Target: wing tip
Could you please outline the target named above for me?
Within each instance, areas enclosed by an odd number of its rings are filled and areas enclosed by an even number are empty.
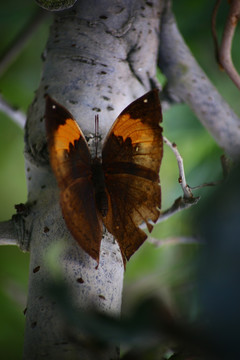
[[[51,135],[53,131],[56,131],[59,126],[65,124],[67,119],[73,119],[72,115],[65,107],[60,104],[55,100],[48,94],[46,94],[45,97],[45,124],[48,135]]]

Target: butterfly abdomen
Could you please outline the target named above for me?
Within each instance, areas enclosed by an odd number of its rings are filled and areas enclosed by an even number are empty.
[[[98,210],[104,218],[107,214],[108,210],[108,199],[106,191],[105,180],[104,172],[103,169],[102,164],[99,158],[95,157],[92,161],[91,167],[92,171],[92,179],[94,187],[95,193],[95,197],[96,205]]]

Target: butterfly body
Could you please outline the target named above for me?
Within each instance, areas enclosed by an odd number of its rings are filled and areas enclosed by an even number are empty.
[[[101,159],[97,157],[96,157],[92,160],[91,164],[91,168],[92,174],[91,179],[93,183],[93,187],[95,191],[95,198],[96,206],[99,212],[101,213],[102,217],[106,217],[108,210],[108,199],[106,191],[105,179],[104,172],[102,165]]]
[[[118,242],[125,263],[145,240],[147,236],[139,227],[141,223],[145,222],[149,231],[153,228],[152,223],[156,222],[160,213],[161,197],[159,179],[159,172],[162,156],[162,130],[159,124],[162,118],[160,105],[157,90],[153,90],[130,104],[119,116],[110,130],[104,142],[102,150],[102,156],[91,156],[85,137],[71,114],[62,106],[47,96],[46,101],[46,128],[51,165],[60,189],[60,201],[63,215],[67,226],[74,237],[85,251],[97,261],[99,261],[99,256],[103,225],[112,233]]]

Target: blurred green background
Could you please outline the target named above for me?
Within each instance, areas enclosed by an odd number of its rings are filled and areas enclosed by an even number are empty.
[[[175,241],[166,241],[166,243],[158,247],[146,242],[127,265],[123,302],[123,311],[125,311],[140,298],[150,294],[159,293],[170,307],[193,319],[198,311],[195,287],[195,269],[194,265],[197,261],[200,244],[180,244]],[[21,253],[16,247],[0,246],[0,348],[6,359],[21,359],[24,331],[24,318],[23,311],[26,305],[29,259],[29,255]],[[164,113],[164,133],[170,140],[176,142],[184,160],[188,184],[194,186],[206,182],[218,180],[221,176],[220,156],[222,152],[188,107],[182,104],[175,106]],[[210,28],[210,22],[213,3],[207,0],[192,1],[188,0],[173,0],[173,7],[181,31],[189,47],[200,64],[219,91],[236,112],[240,115],[239,100],[239,92],[225,74],[219,70],[214,57],[214,51]],[[9,220],[15,211],[14,205],[26,201],[27,195],[23,152],[24,144],[23,131],[4,114],[0,112],[0,221]],[[51,19],[46,19],[36,32],[18,57],[0,77],[0,92],[9,102],[26,112],[41,77],[41,56],[46,42]],[[14,0],[0,3],[0,31],[1,35],[0,54],[4,51],[33,14],[37,7],[33,0]],[[167,221],[156,226],[151,236],[161,239],[195,235],[194,225],[198,214],[196,208],[205,202],[213,189],[205,188],[194,193],[201,196],[201,204],[174,216]],[[177,181],[178,171],[175,158],[169,149],[165,147],[161,174],[163,209],[169,207],[177,197],[181,196],[181,189]],[[227,1],[220,8],[217,26],[220,35],[224,22],[228,7]],[[236,40],[233,47],[233,56],[236,62],[240,55],[240,50]],[[239,29],[236,35],[239,39]],[[236,67],[240,70],[239,62]]]

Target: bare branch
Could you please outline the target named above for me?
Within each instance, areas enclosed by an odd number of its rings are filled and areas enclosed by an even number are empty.
[[[163,137],[164,142],[170,147],[174,154],[177,160],[179,171],[179,176],[178,181],[182,188],[183,193],[183,197],[179,197],[170,208],[162,212],[157,222],[158,223],[166,220],[176,213],[183,210],[188,208],[195,204],[199,201],[200,197],[194,197],[191,190],[194,190],[210,186],[214,186],[222,182],[223,180],[204,183],[200,185],[192,187],[187,184],[185,174],[184,168],[183,159],[179,152],[175,143],[171,143],[166,137]],[[221,160],[223,171],[223,179],[227,176],[229,170],[226,157],[222,155]]]
[[[190,189],[193,190],[202,189],[200,188],[215,186],[221,182],[219,181],[215,181],[217,182],[208,182],[195,186],[191,186]]]
[[[222,66],[231,79],[240,91],[240,76],[233,64],[231,54],[232,41],[234,36],[236,26],[238,21],[240,17],[240,0],[232,0],[230,3],[230,8],[224,30],[221,46],[219,50],[219,61]]]
[[[219,46],[218,39],[216,31],[216,20],[217,14],[221,1],[222,0],[217,0],[213,10],[211,22],[211,28],[214,44],[215,52],[215,56],[218,63],[220,66],[219,55]]]
[[[184,169],[183,160],[179,152],[175,143],[171,143],[166,137],[163,137],[163,141],[169,146],[174,153],[175,156],[177,160],[179,171],[179,176],[178,181],[180,184],[182,188],[183,193],[183,197],[178,197],[180,198],[176,199],[172,206],[168,209],[162,212],[157,222],[155,223],[159,223],[166,220],[176,213],[190,207],[198,202],[200,198],[198,197],[193,197],[193,195],[189,186],[186,181],[185,173]]]
[[[172,105],[181,103],[183,102],[179,97],[172,93],[171,94],[171,89],[169,89],[167,85],[165,86],[164,86],[162,90],[159,94],[162,110],[163,111],[165,111],[172,107]]]
[[[219,180],[216,181],[206,182],[202,184],[195,186],[190,186],[188,187],[192,190],[194,190],[202,188],[211,186],[215,186],[221,184],[228,176],[232,165],[230,163],[229,159],[224,155],[222,155],[220,159],[221,160],[222,172],[223,178]]]
[[[199,201],[200,197],[194,197],[191,190],[194,190],[209,186],[214,186],[223,181],[221,180],[219,181],[207,182],[197,186],[192,187],[187,184],[185,174],[184,168],[183,159],[179,152],[175,143],[171,143],[166,137],[163,137],[164,142],[168,145],[173,152],[177,160],[179,171],[179,175],[178,182],[180,183],[184,195],[175,200],[174,204],[168,209],[162,212],[157,222],[158,223],[166,220],[177,212],[188,208],[195,204]],[[223,170],[223,177],[226,177],[228,173],[227,160],[225,156],[221,156],[221,162]]]
[[[19,245],[18,242],[18,235],[13,221],[11,220],[8,221],[0,222],[0,245]]]
[[[148,241],[157,247],[160,247],[166,245],[170,245],[187,244],[191,245],[194,244],[202,244],[204,243],[200,240],[192,237],[171,237],[163,239],[159,239],[151,237],[148,237]]]
[[[35,31],[46,17],[47,13],[44,11],[40,9],[37,10],[37,11],[26,25],[19,33],[18,35],[8,47],[2,55],[1,54],[0,61],[0,75],[2,75],[17,57],[23,49],[27,43],[34,34]]]
[[[178,181],[180,184],[182,188],[184,194],[184,198],[193,198],[193,195],[190,188],[187,184],[184,170],[183,159],[180,154],[175,143],[171,143],[166,137],[163,137],[164,142],[169,146],[174,153],[176,157],[178,165],[179,171],[179,176]]]
[[[187,209],[196,204],[197,204],[200,198],[201,197],[196,197],[188,198],[178,197],[180,198],[176,199],[172,206],[168,209],[162,212],[159,218],[156,223],[157,224],[162,222],[166,220],[172,216],[176,213],[183,210]]]
[[[19,127],[23,129],[25,125],[26,121],[26,115],[21,111],[15,108],[8,103],[7,103],[5,99],[0,95],[0,111],[4,113],[12,119]]]
[[[68,9],[70,8],[74,5],[77,0],[36,0],[36,1],[41,7],[50,11],[58,11]]]

